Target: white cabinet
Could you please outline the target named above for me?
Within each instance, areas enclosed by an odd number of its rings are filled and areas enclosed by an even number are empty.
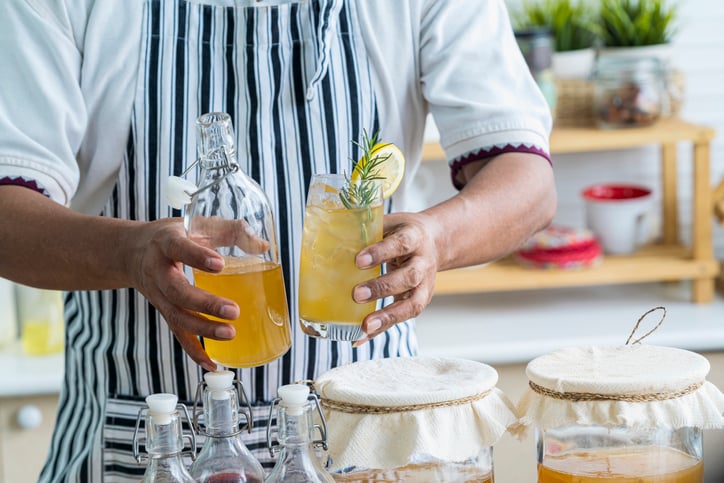
[[[47,454],[55,421],[58,401],[58,395],[51,394],[0,398],[0,483],[33,483],[37,481]]]

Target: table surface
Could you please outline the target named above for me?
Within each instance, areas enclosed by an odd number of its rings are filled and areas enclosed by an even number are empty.
[[[28,356],[23,353],[19,343],[0,349],[0,397],[12,397],[47,394],[55,394],[59,393],[62,383],[64,371],[64,354],[56,354],[45,356]]]

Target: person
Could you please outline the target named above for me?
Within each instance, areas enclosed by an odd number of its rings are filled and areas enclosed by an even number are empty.
[[[185,235],[181,215],[164,201],[165,178],[183,172],[195,159],[194,119],[203,112],[229,112],[237,130],[237,150],[242,169],[259,182],[271,199],[277,225],[293,328],[292,349],[283,357],[262,367],[237,371],[254,407],[255,425],[246,445],[267,465],[264,434],[269,402],[283,383],[312,379],[333,366],[371,358],[412,356],[418,352],[413,320],[432,299],[436,272],[481,263],[503,257],[551,221],[557,204],[549,152],[550,112],[518,49],[503,0],[363,0],[159,0],[112,2],[96,0],[0,1],[0,215],[2,219],[0,275],[26,285],[65,291],[66,319],[65,375],[54,434],[41,481],[136,481],[144,470],[131,456],[132,429],[145,395],[168,391],[189,405],[203,371],[216,369],[199,342],[199,336],[224,340],[234,337],[231,325],[208,322],[199,312],[230,320],[240,313],[236,304],[195,288],[184,274],[184,266],[218,273],[224,265],[217,253],[194,244]],[[384,298],[388,303],[364,319],[365,343],[356,346],[306,337],[296,323],[296,278],[306,187],[313,172],[348,172],[363,132],[380,134],[382,140],[398,145],[408,160],[405,180],[388,202],[384,240],[361,251],[355,261],[361,268],[387,263],[387,273],[354,288],[355,301]],[[457,195],[419,212],[409,210],[417,194],[411,181],[420,163],[426,117],[430,112],[437,124]]]

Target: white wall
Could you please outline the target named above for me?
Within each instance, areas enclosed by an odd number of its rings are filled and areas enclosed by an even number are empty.
[[[686,79],[685,99],[681,115],[684,119],[713,127],[718,132],[711,149],[712,187],[724,179],[724,2],[713,0],[681,0],[680,5],[680,29],[673,43],[673,66],[684,72]],[[555,156],[554,162],[559,196],[559,209],[554,222],[570,226],[583,226],[583,209],[579,196],[581,189],[589,184],[606,181],[635,181],[652,187],[656,193],[660,188],[660,164],[653,147],[626,151]],[[415,182],[424,188],[427,194],[421,205],[437,202],[453,193],[452,189],[441,181],[450,179],[445,163],[430,163],[423,166],[415,178]],[[687,144],[679,148],[680,214],[682,240],[689,241],[691,194],[691,149]],[[724,230],[713,219],[716,257],[724,261]],[[512,9],[520,0],[506,0]]]

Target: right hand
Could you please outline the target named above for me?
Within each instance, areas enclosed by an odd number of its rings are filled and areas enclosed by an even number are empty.
[[[199,244],[187,237],[181,218],[170,218],[139,224],[129,236],[132,246],[127,266],[133,287],[143,294],[147,299],[161,314],[181,345],[193,360],[209,371],[214,371],[217,367],[203,349],[198,336],[219,340],[231,340],[236,334],[232,325],[209,320],[201,314],[206,314],[227,320],[234,320],[239,317],[239,307],[231,300],[213,295],[190,284],[183,271],[183,265],[213,273],[222,272],[224,265],[224,259],[212,249]],[[249,253],[263,252],[269,246],[262,240],[256,239],[237,222],[211,219],[210,222],[221,221],[219,229],[213,230],[214,239],[208,240],[212,246],[226,246],[233,244],[240,246]]]

